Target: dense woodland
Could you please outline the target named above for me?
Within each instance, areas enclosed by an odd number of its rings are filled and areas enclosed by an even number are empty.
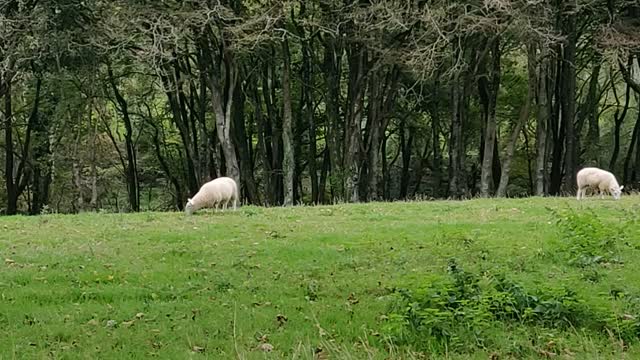
[[[465,198],[473,196],[559,195],[574,190],[576,171],[591,164],[613,171],[627,190],[640,186],[640,3],[635,0],[412,0],[362,1],[312,0],[308,1],[120,0],[0,0],[0,138],[3,184],[0,199],[5,214],[49,212],[179,210],[204,182],[226,174],[240,183],[243,204],[280,205],[393,200],[412,198]]]

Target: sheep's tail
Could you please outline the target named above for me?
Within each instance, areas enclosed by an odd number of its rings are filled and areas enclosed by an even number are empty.
[[[237,208],[238,199],[239,199],[238,187],[237,182],[234,188],[234,193],[233,210],[235,211]]]

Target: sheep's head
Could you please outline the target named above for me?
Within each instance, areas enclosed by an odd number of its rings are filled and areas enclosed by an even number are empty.
[[[188,198],[185,207],[185,211],[186,215],[192,215],[194,211],[194,206],[193,202],[191,198]]]
[[[610,191],[614,199],[616,200],[620,199],[624,186],[620,186],[618,187],[614,187],[610,189]]]

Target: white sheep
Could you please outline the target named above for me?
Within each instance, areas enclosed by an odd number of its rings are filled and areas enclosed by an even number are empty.
[[[220,177],[208,182],[204,184],[193,198],[189,198],[185,207],[185,214],[190,215],[201,208],[212,207],[217,210],[219,205],[222,205],[223,212],[227,207],[229,203],[233,200],[233,209],[235,210],[237,206],[238,196],[238,188],[236,182],[232,178],[226,177]]]
[[[601,198],[604,198],[604,193],[607,192],[611,194],[617,201],[620,197],[624,186],[620,186],[612,173],[595,167],[588,167],[580,170],[577,175],[577,185],[578,189],[577,194],[577,201],[585,197],[586,190],[589,188],[600,191]]]

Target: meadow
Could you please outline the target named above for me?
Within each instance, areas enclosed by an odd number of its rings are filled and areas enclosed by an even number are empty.
[[[27,358],[102,359],[157,358],[260,359],[379,359],[396,358],[505,359],[540,358],[615,359],[640,357],[640,236],[639,196],[624,196],[620,201],[592,198],[579,202],[572,198],[492,199],[354,204],[327,206],[280,208],[241,207],[235,212],[199,212],[189,218],[180,213],[95,214],[0,217],[0,359]]]

